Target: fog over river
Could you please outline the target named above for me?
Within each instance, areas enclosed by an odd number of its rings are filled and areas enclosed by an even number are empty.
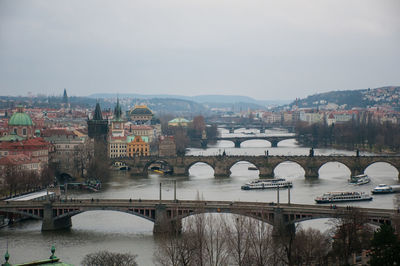
[[[141,265],[152,265],[152,259],[156,244],[152,233],[153,223],[144,219],[130,214],[107,211],[93,211],[83,213],[72,217],[72,226],[70,230],[54,232],[41,232],[41,221],[30,220],[0,230],[0,256],[5,253],[7,239],[11,263],[20,263],[32,260],[48,258],[50,254],[50,249],[53,244],[57,247],[56,254],[62,261],[78,265],[86,254],[101,250],[106,250],[118,252],[130,252],[138,255],[137,262]],[[152,174],[147,177],[130,177],[129,172],[119,171],[114,171],[111,180],[105,184],[100,192],[96,193],[69,191],[69,197],[78,198],[125,198],[155,199],[159,197],[159,182],[163,183],[162,195],[164,199],[174,199],[173,179],[177,179],[177,199],[196,200],[196,195],[200,195],[206,200],[250,201],[267,202],[276,201],[276,190],[241,191],[240,186],[244,183],[252,179],[258,178],[258,172],[247,168],[253,165],[246,162],[239,162],[231,168],[232,175],[227,178],[215,178],[212,167],[202,163],[196,164],[190,168],[190,175],[186,177],[166,177]],[[315,204],[314,198],[322,193],[330,191],[350,191],[354,190],[368,192],[380,183],[397,184],[398,171],[390,165],[385,163],[377,163],[370,166],[366,169],[366,173],[371,177],[371,183],[356,187],[347,183],[350,176],[350,170],[341,163],[327,163],[319,170],[319,179],[305,179],[303,169],[295,163],[289,162],[284,162],[275,169],[275,176],[285,178],[294,183],[291,192],[291,203]],[[252,140],[243,142],[241,148],[234,148],[234,143],[227,141],[220,141],[214,145],[209,145],[209,149],[190,149],[187,155],[216,155],[225,151],[227,155],[264,155],[266,150],[272,155],[308,155],[310,148],[299,147],[293,138],[279,143],[277,148],[271,148],[270,143],[262,140]],[[378,208],[393,208],[394,193],[385,195],[375,195],[373,201],[344,204],[356,206]],[[315,155],[355,155],[355,152],[330,149],[315,149]],[[305,227],[311,226],[326,230],[328,219],[322,219],[300,223]],[[253,131],[241,129],[234,134],[228,134],[226,130],[221,130],[222,136],[248,136]],[[287,190],[280,190],[280,202],[287,202]],[[266,134],[271,135],[286,134],[278,130],[268,130]]]

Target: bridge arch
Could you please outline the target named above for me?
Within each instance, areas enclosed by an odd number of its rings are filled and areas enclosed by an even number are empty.
[[[244,141],[239,141],[239,147],[242,147],[243,143],[245,143],[250,144],[248,147],[259,147],[263,148],[272,147],[272,142],[269,140],[262,137],[259,138],[255,137],[254,138],[248,139],[242,140]],[[254,142],[254,141],[266,143],[268,145],[263,146],[257,145],[251,145],[251,141],[252,142]]]
[[[284,160],[286,161],[282,161],[273,166],[273,172],[275,177],[276,175],[277,170],[279,172],[281,167],[285,167],[285,164],[291,164],[291,166],[286,165],[287,172],[291,171],[290,172],[289,176],[295,174],[295,176],[301,176],[305,176],[306,172],[305,166],[302,163],[295,160]],[[283,175],[285,176],[289,175],[287,174]]]
[[[214,165],[208,161],[206,160],[202,160],[200,156],[199,159],[192,162],[186,166],[185,172],[188,174],[190,174],[190,169],[197,164],[204,164],[211,168],[215,174],[215,165]]]
[[[31,213],[29,212],[25,212],[20,210],[10,209],[5,209],[1,211],[3,212],[13,214],[17,214],[29,217],[34,219],[41,220],[43,219],[43,210],[38,210],[38,214]]]
[[[176,216],[171,219],[174,221],[181,221],[186,218],[192,217],[196,215],[209,214],[230,214],[242,216],[254,219],[259,221],[264,222],[272,226],[274,225],[273,222],[273,217],[268,215],[267,213],[263,213],[265,214],[264,216],[262,212],[254,213],[250,213],[239,211],[227,211],[215,209],[211,210],[205,210],[187,213],[186,213],[182,215]]]
[[[245,163],[247,168],[246,170],[240,169],[248,173],[245,175],[249,175],[251,170],[251,173],[259,175],[259,168],[260,168],[256,163],[251,161],[252,160],[236,160],[228,165],[227,169],[230,171],[231,175],[235,173],[238,169],[236,168],[239,168],[241,163]],[[251,169],[248,168],[252,167],[251,168]]]
[[[67,217],[72,217],[80,214],[83,213],[94,211],[118,212],[125,213],[139,217],[147,220],[153,222],[155,222],[155,213],[151,214],[153,212],[149,211],[147,216],[146,213],[143,209],[143,213],[137,212],[134,211],[134,208],[128,209],[109,208],[105,209],[100,207],[94,207],[89,209],[83,210],[78,210],[65,213],[54,217],[55,220],[61,219]]]
[[[350,177],[351,173],[351,168],[344,162],[342,162],[338,160],[331,160],[333,161],[328,161],[323,163],[319,166],[318,173],[320,177],[322,172],[323,173],[327,168],[332,168],[336,167],[335,169],[335,173],[340,172],[337,174],[341,174],[342,173],[348,177]]]
[[[393,175],[399,179],[400,179],[400,166],[396,167],[397,166],[390,161],[386,160],[377,160],[366,165],[364,169],[364,173],[371,172],[375,172],[374,169],[375,168],[377,167],[384,168],[384,171],[380,170],[379,172],[382,173],[383,171],[384,175],[391,174],[390,172],[394,172],[393,173]],[[371,175],[372,177],[373,179],[373,175]]]
[[[142,170],[142,172],[144,176],[148,176],[148,172],[151,165],[159,163],[167,165],[173,170],[173,163],[172,163],[167,160],[160,158],[156,159],[152,159],[146,162]]]

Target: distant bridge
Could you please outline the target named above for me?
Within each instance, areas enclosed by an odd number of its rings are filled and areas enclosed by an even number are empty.
[[[216,140],[220,140],[231,141],[235,144],[235,148],[240,148],[242,142],[250,140],[265,140],[271,143],[271,147],[277,147],[279,142],[283,140],[292,139],[296,138],[296,137],[293,133],[292,135],[278,136],[257,136],[257,135],[242,137],[220,137],[216,138]]]
[[[245,123],[237,123],[217,122],[210,122],[210,124],[214,124],[218,126],[220,128],[224,128],[229,129],[229,132],[232,133],[237,129],[243,128],[248,129],[258,129],[261,133],[265,133],[265,130],[268,129],[276,128],[285,129],[289,131],[287,132],[294,132],[294,126],[275,125],[262,123],[253,123],[249,124]]]
[[[274,178],[274,171],[277,166],[284,162],[293,162],[298,164],[304,169],[306,178],[315,178],[319,176],[319,169],[328,162],[338,162],[344,164],[351,172],[352,176],[364,173],[365,169],[372,164],[380,162],[388,163],[398,170],[398,177],[400,181],[400,156],[241,156],[225,156],[219,155],[217,156],[183,156],[161,157],[156,156],[140,157],[136,157],[132,158],[128,157],[110,159],[110,163],[121,162],[130,167],[130,172],[132,175],[147,176],[149,166],[156,162],[163,162],[173,168],[174,175],[184,175],[188,176],[190,167],[197,163],[204,163],[212,167],[214,171],[214,176],[219,177],[229,177],[231,173],[230,168],[238,162],[248,162],[254,165],[259,171],[259,177]]]
[[[329,206],[294,204],[281,204],[253,202],[209,201],[169,200],[109,199],[102,199],[98,200],[88,199],[78,199],[67,201],[12,201],[8,202],[4,201],[0,202],[0,213],[11,214],[17,214],[35,219],[42,220],[42,230],[54,230],[71,227],[72,226],[71,217],[78,214],[88,211],[98,211],[98,210],[123,212],[144,218],[154,223],[154,233],[158,233],[167,232],[173,230],[180,230],[182,219],[188,216],[205,213],[229,213],[247,216],[267,223],[274,226],[279,225],[286,225],[307,220],[323,218],[334,218],[349,211],[347,208],[341,207],[333,209]],[[397,212],[389,209],[385,209],[359,208],[359,209],[370,223],[377,224],[391,224]]]

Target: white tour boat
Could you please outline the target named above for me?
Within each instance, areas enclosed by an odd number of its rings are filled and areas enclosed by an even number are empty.
[[[350,184],[359,185],[361,185],[366,184],[370,182],[370,179],[367,174],[362,174],[360,175],[354,176],[353,175],[349,181]]]
[[[292,187],[292,182],[288,181],[287,181],[283,178],[279,178],[275,179],[261,179],[253,180],[249,182],[242,186],[241,187],[242,190],[263,189],[285,188]]]
[[[322,196],[315,198],[316,203],[325,203],[340,202],[355,201],[359,201],[372,200],[373,198],[368,193],[360,192],[327,192],[322,195]]]
[[[384,194],[393,193],[395,192],[391,186],[384,184],[379,184],[378,186],[374,188],[371,192],[374,194]]]

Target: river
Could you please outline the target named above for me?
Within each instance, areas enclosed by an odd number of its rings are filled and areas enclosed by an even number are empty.
[[[33,220],[26,221],[0,230],[0,255],[5,254],[7,242],[12,263],[20,263],[33,260],[46,258],[50,256],[50,249],[53,244],[57,247],[56,255],[65,262],[79,265],[84,255],[101,250],[106,250],[118,252],[130,252],[138,255],[137,260],[140,265],[152,265],[152,259],[156,244],[152,233],[153,223],[141,218],[123,213],[107,211],[94,211],[83,213],[72,217],[72,226],[70,230],[54,232],[41,232],[41,222]],[[276,201],[276,191],[272,190],[256,191],[241,191],[240,186],[247,181],[258,177],[258,171],[248,170],[250,164],[246,162],[239,162],[231,168],[232,173],[229,178],[215,178],[211,167],[200,162],[191,167],[189,177],[168,178],[157,175],[151,175],[147,178],[131,177],[128,172],[115,171],[109,183],[103,185],[102,191],[97,193],[75,192],[69,192],[69,197],[80,198],[131,198],[154,199],[159,197],[159,183],[163,182],[162,191],[162,199],[173,199],[174,195],[173,186],[173,180],[177,179],[177,199],[195,199],[199,196],[207,200],[252,201],[267,202]],[[276,177],[284,177],[294,183],[291,192],[291,203],[314,204],[314,198],[324,192],[331,191],[349,191],[354,190],[368,192],[380,183],[397,184],[397,169],[385,163],[376,163],[367,168],[366,172],[372,179],[371,183],[357,187],[347,184],[351,172],[345,166],[339,163],[329,163],[323,166],[320,170],[318,179],[304,179],[304,171],[299,165],[289,162],[284,162],[276,168],[275,173]],[[205,150],[199,149],[192,149],[188,150],[188,155],[212,155],[219,154],[225,151],[227,155],[263,155],[267,149],[270,155],[308,155],[309,148],[299,147],[292,138],[279,143],[278,148],[271,148],[268,142],[261,140],[254,140],[243,142],[241,148],[234,148],[234,143],[227,141],[221,141]],[[372,201],[368,202],[352,203],[353,206],[380,208],[394,208],[394,194],[376,195]],[[354,155],[354,152],[330,149],[315,149],[315,155],[330,155],[335,154]],[[324,230],[328,228],[327,219],[303,222],[302,226],[312,226]],[[222,136],[248,136],[253,131],[241,129],[230,135],[225,129],[221,131]],[[280,202],[287,202],[287,190],[280,190]],[[271,135],[286,134],[277,130],[269,130],[265,133]]]

